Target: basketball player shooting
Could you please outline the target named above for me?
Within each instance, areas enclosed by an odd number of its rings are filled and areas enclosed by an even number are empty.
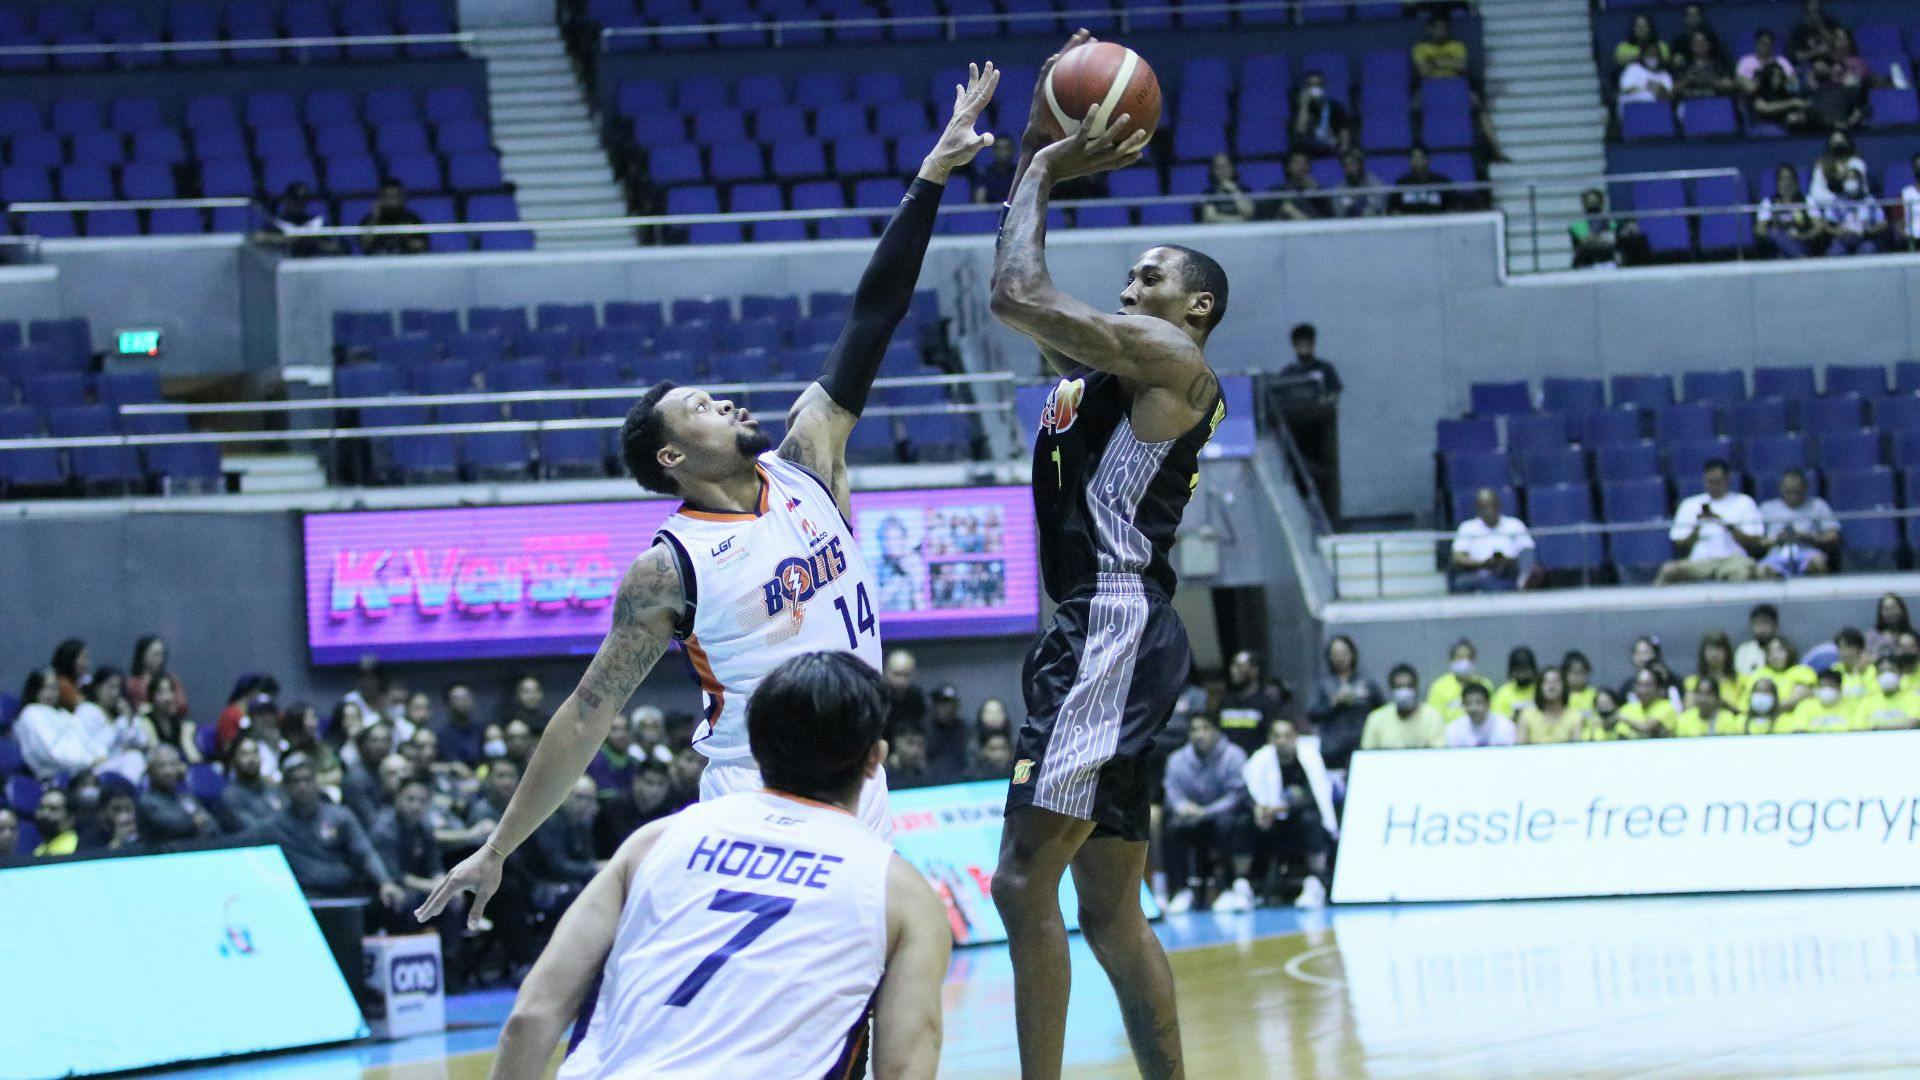
[[[1043,248],[1050,191],[1059,182],[1136,162],[1148,135],[1128,134],[1125,114],[1096,136],[1092,112],[1069,136],[1051,142],[1046,87],[1058,53],[1043,68],[996,257],[991,310],[1002,322],[1033,339],[1060,379],[1045,407],[1033,454],[1032,478],[1044,585],[1058,606],[1052,625],[1034,642],[1025,661],[1026,720],[1020,729],[993,895],[1008,932],[1015,977],[1017,1036],[1024,1080],[1060,1077],[1069,988],[1069,944],[1059,905],[1059,880],[1070,866],[1079,896],[1081,929],[1115,989],[1136,1063],[1148,1080],[1183,1076],[1174,986],[1169,964],[1138,903],[1150,836],[1147,753],[1170,715],[1192,665],[1187,634],[1170,601],[1177,582],[1167,555],[1198,476],[1198,455],[1225,413],[1219,389],[1202,349],[1227,308],[1228,284],[1221,266],[1204,254],[1174,245],[1151,248],[1130,267],[1117,314],[1105,314],[1055,288]],[[1061,53],[1092,40],[1081,30]]]
[[[766,787],[727,795],[647,826],[630,837],[569,909],[516,997],[491,1074],[501,1080],[540,1076],[598,971],[605,974],[591,1022],[558,1079],[835,1077],[857,1076],[872,1003],[875,1080],[932,1080],[942,1040],[941,983],[948,968],[952,937],[943,906],[918,871],[852,817],[864,779],[876,776],[885,756],[886,691],[876,670],[844,651],[797,656],[770,672],[753,695],[746,723]]]
[[[788,432],[776,452],[747,410],[707,392],[663,381],[645,391],[626,418],[621,434],[624,462],[641,487],[685,500],[623,577],[614,602],[611,628],[577,687],[555,712],[498,826],[478,851],[455,867],[415,913],[424,922],[459,892],[475,892],[468,925],[476,928],[500,882],[503,863],[561,803],[591,761],[627,700],[677,637],[706,698],[705,716],[693,742],[709,760],[701,780],[702,800],[762,786],[746,740],[746,703],[756,684],[784,659],[832,648],[852,652],[877,669],[881,661],[872,576],[851,529],[846,447],[893,334],[909,309],[945,182],[994,139],[973,129],[1001,78],[992,62],[971,68],[967,86],[957,87],[953,116],[889,223],[858,285],[848,324],[828,357],[822,377],[805,390],[788,414]],[[859,819],[883,837],[890,832],[883,770],[871,777],[861,791]]]

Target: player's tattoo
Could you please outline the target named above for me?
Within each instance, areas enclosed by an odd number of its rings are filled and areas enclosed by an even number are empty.
[[[1218,381],[1211,370],[1203,368],[1187,382],[1183,395],[1186,403],[1196,411],[1203,411],[1212,404],[1218,389]]]
[[[676,563],[666,545],[656,545],[634,562],[625,575],[615,596],[611,629],[574,692],[580,702],[595,712],[610,704],[616,708],[624,704],[669,646],[674,618],[683,603],[681,581]]]

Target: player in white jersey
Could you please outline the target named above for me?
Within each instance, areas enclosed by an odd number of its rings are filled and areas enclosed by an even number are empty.
[[[627,572],[614,599],[611,628],[580,682],[551,719],[500,822],[478,851],[455,867],[415,914],[425,922],[461,891],[476,893],[467,920],[476,928],[500,881],[504,860],[560,805],[593,758],[626,701],[676,637],[682,638],[709,705],[696,745],[711,758],[702,798],[758,786],[741,729],[742,707],[754,682],[787,656],[807,650],[844,649],[879,659],[873,585],[848,526],[849,488],[845,451],[891,337],[907,313],[946,179],[993,140],[972,130],[1000,79],[990,63],[971,69],[968,86],[956,87],[955,112],[880,239],[855,294],[847,325],[829,355],[821,378],[803,393],[788,414],[788,432],[776,452],[746,409],[697,389],[660,382],[641,395],[621,430],[623,458],[635,479],[648,490],[682,497],[684,505]],[[884,781],[878,778],[863,802],[868,820],[885,822]]]
[[[491,1076],[516,1079],[541,1075],[597,971],[605,971],[584,1036],[559,1069],[559,1080],[677,1080],[850,1077],[863,1061],[867,1011],[872,1010],[874,1075],[880,1080],[931,1078],[937,1069],[942,1031],[940,988],[950,958],[951,936],[941,905],[918,872],[851,816],[863,778],[875,775],[885,755],[886,692],[876,671],[848,653],[798,655],[764,676],[745,721],[767,785],[704,802],[635,832],[568,911],[519,993],[503,1034]]]

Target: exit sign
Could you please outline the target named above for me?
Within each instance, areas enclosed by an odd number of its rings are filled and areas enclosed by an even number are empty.
[[[132,329],[118,331],[117,336],[118,347],[117,352],[121,357],[159,357],[161,349],[161,331],[157,329]]]

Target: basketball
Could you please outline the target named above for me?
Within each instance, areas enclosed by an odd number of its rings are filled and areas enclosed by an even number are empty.
[[[1119,43],[1100,41],[1074,48],[1058,61],[1049,74],[1046,87],[1048,104],[1062,134],[1074,130],[1091,109],[1095,117],[1094,134],[1104,134],[1112,120],[1123,114],[1130,116],[1123,138],[1138,130],[1155,131],[1163,104],[1158,80],[1148,62],[1135,51]]]

